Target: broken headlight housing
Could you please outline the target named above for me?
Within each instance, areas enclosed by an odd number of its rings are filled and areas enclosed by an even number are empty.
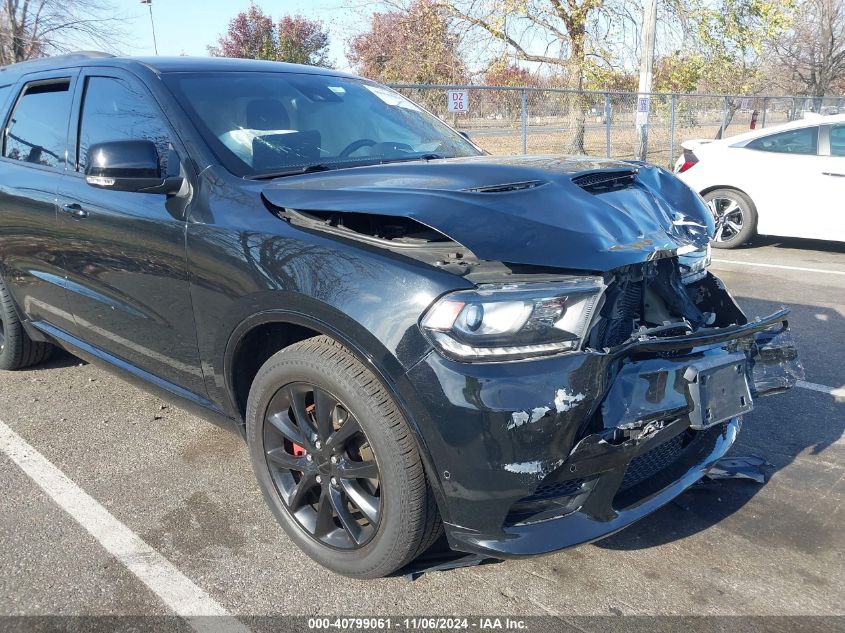
[[[691,284],[703,278],[706,274],[706,269],[710,266],[712,254],[710,242],[704,248],[696,249],[693,247],[688,247],[684,249],[679,249],[678,256],[683,284]]]
[[[421,322],[422,329],[438,349],[446,356],[460,361],[485,361],[516,360],[578,350],[591,322],[596,307],[604,287],[602,279],[589,277],[545,283],[483,284],[474,289],[450,293],[440,298],[424,315]]]

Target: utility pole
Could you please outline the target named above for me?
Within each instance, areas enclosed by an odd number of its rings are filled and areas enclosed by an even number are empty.
[[[152,0],[141,0],[141,4],[147,5],[149,9],[150,19],[151,24],[155,55],[158,55],[157,43],[154,22],[152,8]]]
[[[649,124],[650,100],[652,90],[653,68],[657,11],[657,0],[645,0],[641,47],[640,70],[636,119],[636,127],[638,143],[637,158],[643,161],[647,160],[648,144],[648,128]]]

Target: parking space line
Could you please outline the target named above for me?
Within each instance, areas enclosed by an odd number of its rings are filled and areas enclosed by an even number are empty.
[[[797,381],[796,386],[801,388],[831,395],[837,398],[845,399],[845,388],[834,388],[819,384],[805,381]],[[831,443],[835,445],[845,445],[845,432],[843,436]]]
[[[712,262],[714,265],[721,263],[738,265],[753,266],[796,271],[803,272],[810,272],[824,274],[828,274],[845,276],[845,271],[840,271],[803,267],[763,263],[737,260],[730,260],[713,258]]]
[[[845,398],[845,388],[835,388],[820,384],[803,381],[797,381],[796,385],[802,388],[819,392],[834,396],[840,398]]]
[[[97,501],[83,490],[0,419],[0,450],[28,475],[51,499],[94,537],[101,545],[159,597],[176,615],[182,617],[198,633],[249,633],[250,629],[235,618],[221,605],[183,574],[167,559],[111,514]]]

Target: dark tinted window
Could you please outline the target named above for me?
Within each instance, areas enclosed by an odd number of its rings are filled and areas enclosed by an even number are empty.
[[[773,152],[807,155],[813,155],[817,153],[818,127],[809,127],[804,129],[791,130],[763,137],[749,143],[746,147],[750,149]]]
[[[71,106],[71,95],[69,91],[69,82],[28,85],[16,105],[8,125],[3,156],[16,160],[53,167],[63,167],[65,159],[67,124]]]
[[[91,77],[87,81],[80,125],[78,159],[78,171],[84,171],[87,165],[88,149],[93,144],[110,141],[135,140],[150,140],[156,144],[162,166],[162,173],[167,173],[168,162],[172,162],[175,169],[178,161],[167,161],[171,150],[170,132],[162,120],[158,110],[147,95],[140,90],[119,79],[106,77]]]
[[[830,128],[830,143],[831,155],[841,157],[845,156],[845,125],[837,125]]]

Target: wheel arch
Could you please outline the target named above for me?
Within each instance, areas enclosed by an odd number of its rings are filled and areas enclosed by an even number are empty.
[[[224,377],[230,410],[236,413],[238,423],[243,433],[245,425],[245,410],[250,388],[259,369],[270,356],[301,340],[321,335],[329,336],[342,344],[366,367],[370,369],[388,393],[393,397],[409,425],[442,516],[447,507],[444,501],[444,491],[431,455],[420,429],[419,421],[415,411],[419,411],[421,405],[411,406],[408,401],[413,393],[403,368],[396,358],[374,338],[364,344],[323,320],[299,312],[280,309],[270,309],[255,314],[243,320],[232,333],[226,346],[224,357]],[[265,349],[252,356],[252,351],[266,343]]]
[[[745,195],[750,197],[749,194],[740,187],[733,185],[729,185],[726,184],[722,185],[711,185],[707,187],[700,191],[700,195],[703,196],[713,191],[720,189],[725,189],[734,190]]]

